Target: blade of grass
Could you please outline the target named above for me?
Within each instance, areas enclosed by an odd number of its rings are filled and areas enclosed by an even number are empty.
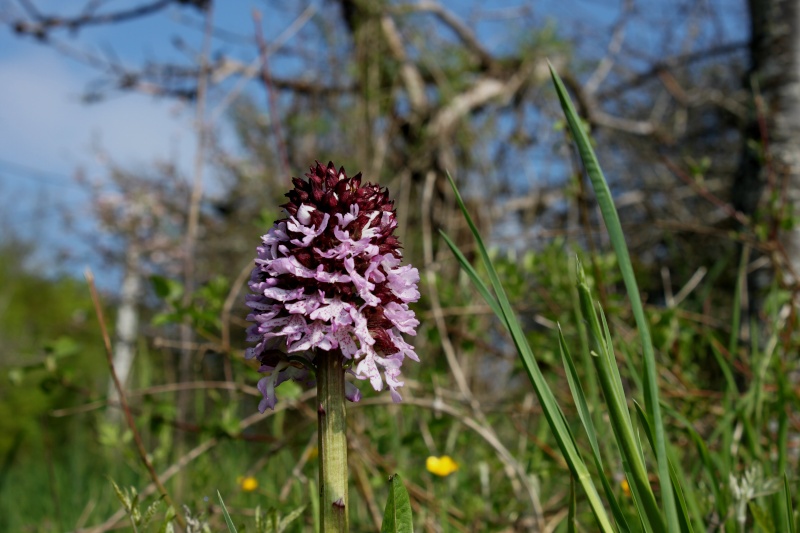
[[[580,305],[594,348],[592,361],[598,377],[608,410],[609,420],[617,445],[621,453],[623,465],[635,502],[646,528],[661,532],[666,531],[657,501],[650,485],[642,450],[635,432],[627,406],[627,402],[611,344],[606,321],[603,315],[603,330],[581,265],[578,262],[578,288]]]
[[[656,458],[658,466],[658,476],[662,487],[667,487],[670,482],[669,467],[666,449],[666,440],[660,405],[655,355],[648,325],[618,215],[609,188],[593,150],[576,111],[562,82],[554,68],[550,65],[553,81],[571,132],[579,153],[591,182],[613,247],[616,255],[641,339],[644,363],[645,400],[646,410],[654,426]],[[668,531],[676,531],[678,527],[678,519],[673,492],[669,490],[662,490],[662,500]]]
[[[721,343],[712,337],[709,346],[722,372],[726,382],[726,395],[734,397],[738,394],[734,376],[729,363],[722,353]]]
[[[784,475],[784,494],[777,497],[774,505],[775,523],[780,525],[780,530],[788,532],[794,528],[791,518],[791,496],[789,492],[786,476],[789,421],[787,410],[790,400],[787,391],[788,387],[786,373],[781,371],[782,363],[781,358],[777,358],[776,371],[778,386],[778,400],[776,405],[778,420],[778,430],[777,441],[778,455],[777,470]]]
[[[785,524],[789,533],[796,533],[795,522],[793,518],[794,513],[792,504],[791,493],[788,477],[785,471],[783,473],[783,494],[785,502]]]
[[[596,467],[608,502],[615,520],[620,531],[629,532],[630,528],[618,503],[609,480],[604,471],[600,449],[591,415],[577,372],[573,359],[566,344],[560,324],[558,324],[558,332],[561,355],[569,385],[572,395],[575,401],[579,416],[582,422],[590,443]]]
[[[743,290],[746,284],[747,266],[749,261],[750,249],[749,245],[743,245],[737,274],[732,313],[731,335],[729,340],[728,351],[733,359],[738,349],[741,319],[741,305]]]
[[[581,362],[587,369],[592,367],[590,348],[587,330],[583,321],[580,309],[579,296],[577,288],[577,272],[576,263],[579,259],[577,255],[570,254],[569,269],[569,273],[571,277],[570,292],[572,303],[572,310],[575,322],[575,327],[579,335],[580,345]],[[588,405],[593,406],[600,404],[598,386],[595,379],[587,379],[587,386],[586,395]]]
[[[511,335],[513,341],[542,407],[543,411],[561,451],[574,476],[578,479],[587,495],[590,506],[602,531],[614,531],[590,474],[578,450],[575,442],[565,422],[565,418],[535,359],[522,329],[516,317],[479,233],[471,218],[452,177],[448,174],[448,179],[454,192],[459,207],[466,220],[476,242],[480,256],[489,276],[491,285],[494,290],[500,310],[498,317],[502,320]],[[458,254],[457,258],[464,268],[468,269],[464,254]],[[482,292],[485,297],[489,294]],[[487,300],[490,306],[492,301]]]
[[[574,477],[570,475],[570,482],[569,505],[568,514],[567,533],[577,533],[576,514],[576,510],[577,504],[576,499],[576,486]]]
[[[675,498],[677,502],[678,520],[681,532],[693,533],[694,531],[682,488],[678,478],[678,473],[672,460],[669,461],[670,476],[672,480],[672,487],[675,492]],[[634,401],[634,404],[641,427],[644,429],[645,435],[651,447],[654,445],[654,437],[651,425],[644,410],[638,402]]]
[[[495,314],[502,319],[502,312],[496,299],[491,293],[489,289],[466,258],[458,248],[444,232],[440,230],[440,234],[459,262],[462,267],[468,275],[476,288]]]
[[[237,529],[234,524],[229,514],[222,497],[218,490],[218,498],[221,505],[222,512],[228,529],[229,533],[237,533]]]

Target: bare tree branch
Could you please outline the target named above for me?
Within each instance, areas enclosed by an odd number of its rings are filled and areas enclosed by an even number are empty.
[[[630,79],[597,93],[595,98],[602,100],[617,98],[628,91],[637,88],[651,80],[662,71],[687,66],[693,63],[722,55],[726,55],[738,52],[747,48],[749,44],[747,41],[738,41],[717,46],[698,51],[671,57],[656,63],[644,72],[635,76]]]
[[[119,23],[154,14],[172,5],[193,5],[200,9],[205,9],[211,0],[159,0],[127,9],[101,14],[95,14],[95,7],[91,2],[87,5],[82,14],[75,17],[66,17],[55,15],[45,15],[29,0],[19,0],[33,20],[17,20],[12,23],[14,31],[20,34],[32,35],[40,39],[47,39],[49,31],[61,28],[66,28],[75,32],[83,27]]]
[[[496,60],[483,46],[472,31],[457,15],[443,7],[440,3],[430,0],[423,0],[415,4],[404,4],[393,7],[393,11],[397,13],[420,12],[426,12],[433,13],[436,17],[453,30],[463,44],[479,59],[482,70],[492,70],[496,65]]]
[[[392,18],[388,15],[381,16],[381,25],[389,47],[395,59],[401,63],[401,75],[408,94],[412,109],[419,114],[423,113],[428,107],[428,101],[425,91],[425,84],[416,66],[408,57],[405,50],[398,30]]]

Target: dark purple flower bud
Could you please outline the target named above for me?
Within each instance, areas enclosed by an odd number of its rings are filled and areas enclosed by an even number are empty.
[[[418,300],[419,271],[409,265],[401,266],[401,245],[393,233],[397,225],[393,204],[384,188],[370,183],[362,185],[360,173],[350,178],[330,162],[326,168],[318,163],[306,176],[307,180],[292,178],[294,188],[286,195],[289,200],[283,207],[288,217],[277,221],[262,239],[249,284],[252,294],[247,295],[247,305],[253,310],[247,319],[255,324],[248,329],[248,341],[257,343],[246,351],[246,358],[255,358],[263,364],[259,370],[267,375],[257,385],[264,396],[258,409],[275,408],[275,387],[286,380],[294,379],[310,386],[314,384],[313,365],[319,351],[341,354],[350,373],[360,380],[368,379],[376,391],[388,384],[394,401],[399,402],[400,368],[405,357],[419,360],[412,346],[404,341],[402,333],[414,335],[419,322],[407,305]],[[360,391],[348,382],[345,396],[352,401],[360,400]]]

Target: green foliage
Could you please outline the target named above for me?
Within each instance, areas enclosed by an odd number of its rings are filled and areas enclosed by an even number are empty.
[[[151,276],[151,282],[154,290],[167,306],[167,310],[156,314],[152,320],[153,325],[158,326],[181,323],[184,319],[188,318],[195,329],[205,332],[211,331],[215,332],[221,329],[220,314],[231,284],[224,276],[219,275],[214,277],[197,289],[193,294],[189,305],[183,305],[184,287],[179,281],[159,276]]]
[[[792,531],[797,529],[797,461],[793,441],[798,400],[788,378],[798,349],[794,323],[781,314],[792,295],[775,285],[764,304],[763,322],[745,324],[759,336],[741,335],[740,292],[729,291],[723,276],[745,278],[749,261],[743,254],[737,275],[735,254],[718,260],[695,290],[674,305],[651,297],[661,286],[637,271],[649,305],[642,307],[629,259],[604,249],[591,255],[562,237],[528,251],[480,246],[476,266],[448,240],[464,271],[454,276],[453,264],[437,255],[435,276],[446,327],[437,328],[425,299],[417,307],[422,324],[416,340],[423,364],[403,366],[407,404],[386,406],[384,397],[365,388],[363,403],[348,406],[351,435],[351,522],[355,531],[375,531],[380,525],[380,503],[393,510],[416,507],[404,525],[420,528],[431,523],[456,530],[494,531],[529,525],[533,509],[513,470],[516,465],[538,490],[549,520],[564,516],[555,531],[605,530],[630,531],[670,529],[658,504],[668,493],[674,501],[676,531]],[[159,499],[147,505],[136,498],[151,481],[133,451],[131,430],[98,417],[108,375],[84,283],[36,275],[20,265],[20,253],[12,247],[0,260],[0,331],[4,339],[0,377],[0,531],[66,531],[102,523],[123,505],[134,528],[153,529],[167,516]],[[253,417],[258,398],[252,387],[259,376],[242,362],[242,306],[236,301],[230,347],[195,357],[196,382],[189,413],[178,417],[173,373],[179,353],[142,338],[131,396],[135,419],[159,474],[180,463],[180,473],[165,483],[176,501],[204,514],[186,517],[199,530],[312,532],[319,514],[316,481],[314,400],[294,404],[305,389],[293,383],[282,384],[278,411],[246,428],[240,423]],[[223,275],[199,286],[184,307],[184,285],[170,278],[152,278],[159,311],[146,333],[160,338],[188,320],[200,340],[219,348],[223,308],[237,271],[226,266]],[[455,392],[450,362],[439,355],[442,342],[450,340],[474,394],[474,405]],[[425,456],[450,454],[462,468],[444,479],[425,471]],[[298,114],[290,129],[330,131],[332,121]],[[586,122],[563,122],[587,157]],[[652,352],[660,399],[644,371],[647,350]],[[263,216],[248,219],[246,225],[270,226],[277,213],[259,206]],[[237,486],[237,477],[247,474],[259,479],[257,491]],[[454,55],[443,67],[453,71],[470,66],[467,58]],[[651,348],[631,331],[643,322],[651,332]],[[667,479],[661,477],[658,428],[662,429]],[[701,157],[690,170],[698,179],[711,168]],[[386,475],[402,469],[405,483],[386,486]],[[511,464],[492,444],[493,438],[511,452]],[[52,418],[50,412],[75,407],[73,416]],[[109,475],[128,490],[108,491]],[[218,491],[227,495],[221,509],[211,495]],[[617,248],[626,244],[618,231],[612,239]],[[578,275],[578,262],[587,265],[590,275]],[[202,453],[190,455],[195,446],[209,444]],[[653,404],[662,410],[660,423],[653,415]],[[595,181],[603,177],[589,159]],[[515,347],[524,355],[508,361]]]
[[[577,296],[592,346],[577,323],[583,353],[589,354],[595,376],[580,373],[560,327],[558,333],[560,351],[570,391],[594,459],[594,471],[587,468],[576,445],[581,436],[571,429],[536,361],[506,295],[524,290],[524,279],[509,261],[489,255],[451,179],[456,198],[474,238],[492,289],[482,281],[482,275],[446,235],[442,236],[483,298],[508,329],[574,480],[582,484],[590,508],[603,529],[626,531],[642,526],[645,531],[705,531],[710,509],[716,511],[728,531],[744,531],[756,526],[763,531],[788,530],[795,519],[786,470],[786,410],[792,402],[786,394],[784,384],[768,408],[764,386],[771,369],[784,364],[776,354],[781,321],[776,309],[786,309],[785,292],[773,291],[766,309],[772,309],[771,336],[762,350],[754,337],[747,362],[753,373],[746,394],[738,395],[729,361],[721,352],[718,336],[704,328],[688,327],[675,306],[645,314],[616,210],[589,141],[556,74],[554,78],[572,133],[596,193],[640,335],[640,345],[633,348],[612,332],[605,314],[593,300],[588,279],[578,265]],[[697,346],[707,345],[726,378],[725,416],[737,420],[746,435],[742,455],[732,464],[729,452],[732,442],[742,438],[730,434],[731,420],[722,420],[717,428],[723,432],[720,446],[712,452],[685,416],[660,400],[656,349],[674,352],[678,360],[697,365]],[[777,478],[762,474],[768,461],[762,449],[767,423],[762,410],[769,409],[778,419],[778,471],[784,475],[783,491]],[[672,444],[663,412],[683,422],[696,446],[696,457]],[[617,498],[605,462],[609,458],[625,471],[633,507]],[[598,478],[617,526],[603,523],[603,509],[591,478]],[[583,382],[591,386],[597,378],[605,403],[603,412],[595,394],[591,403],[586,399]],[[696,489],[690,476],[709,476],[700,483],[711,488],[713,499]],[[645,399],[646,408],[641,407],[622,377],[632,381]],[[677,371],[698,381],[706,378],[697,366]],[[570,497],[568,529],[575,527],[576,505]],[[784,336],[783,354],[791,353],[790,340]],[[655,490],[651,480],[660,477],[660,491]],[[641,350],[643,358],[639,363],[631,352]],[[772,377],[782,384],[786,379],[778,372]],[[736,472],[749,461],[744,477]],[[635,406],[637,426],[628,411]],[[664,505],[660,510],[656,497],[659,491]],[[621,362],[613,347],[617,346],[624,357]],[[617,445],[615,450],[609,447],[609,435]],[[646,437],[649,449],[643,447],[640,436]],[[690,411],[696,407],[686,403],[682,409]],[[653,326],[655,343],[648,332]],[[738,314],[733,318],[737,331]],[[737,344],[731,342],[731,353]]]
[[[394,474],[389,479],[389,496],[385,507],[381,530],[381,533],[409,533],[413,532],[412,513],[408,494],[398,474]]]
[[[70,473],[77,476],[87,464],[79,454],[62,472],[53,472],[54,465],[65,458],[63,443],[86,444],[88,428],[67,418],[51,416],[51,412],[94,399],[94,386],[106,378],[101,342],[91,319],[92,305],[84,284],[69,278],[50,278],[30,267],[29,249],[23,244],[11,241],[0,244],[0,336],[3,340],[0,350],[0,494],[49,494],[63,486],[61,477]],[[38,519],[58,530],[64,529],[57,521],[58,510],[62,516],[79,512],[86,503],[90,485],[80,476],[73,486],[86,492],[64,491],[57,506],[48,497],[21,501],[16,498],[0,497],[0,530],[9,531],[19,530],[27,522]]]
[[[663,487],[669,486],[669,470],[657,379],[655,356],[647,320],[645,316],[624,235],[612,196],[586,132],[581,125],[579,117],[558,74],[551,68],[555,87],[583,164],[592,184],[613,247],[615,251],[641,339],[643,354],[643,375],[645,404],[648,415],[653,425],[655,436],[655,446],[659,481]],[[678,528],[677,514],[672,490],[662,490],[662,496],[667,529],[675,532]],[[648,507],[647,516],[653,526],[658,522],[653,509]],[[649,501],[645,495],[645,502]]]
[[[443,233],[443,238],[460,261],[481,294],[504,323],[511,336],[541,404],[548,422],[555,435],[558,445],[568,464],[573,475],[578,478],[589,499],[592,511],[602,531],[612,531],[611,523],[601,502],[595,486],[579,452],[573,436],[566,422],[566,418],[557,403],[551,388],[544,377],[529,346],[515,314],[511,308],[506,292],[499,279],[480,236],[451,177],[450,182],[461,210],[476,241],[483,264],[489,274],[494,296],[452,241]]]
[[[175,510],[170,506],[165,509],[162,515],[160,512],[163,505],[163,497],[157,498],[142,511],[141,506],[144,502],[140,501],[140,496],[135,487],[122,489],[112,480],[111,482],[116,496],[122,505],[129,519],[132,530],[137,533],[147,531],[156,531],[159,533],[172,533],[174,530],[172,523],[175,517]],[[153,522],[157,514],[161,514],[161,519],[155,522]]]

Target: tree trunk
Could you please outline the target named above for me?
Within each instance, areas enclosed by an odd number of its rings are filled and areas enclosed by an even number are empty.
[[[800,0],[748,0],[751,19],[751,69],[746,84],[763,103],[755,112],[745,133],[745,145],[740,169],[735,181],[732,197],[736,208],[749,215],[755,213],[765,186],[770,185],[779,194],[785,190],[787,205],[793,213],[800,209],[800,118]],[[799,281],[790,274],[800,273],[800,225],[781,234],[779,238],[788,253],[788,265],[783,265],[783,279],[793,285]]]
[[[126,262],[121,291],[121,297],[116,326],[116,335],[113,362],[120,384],[124,387],[130,374],[135,356],[135,346],[138,333],[138,312],[137,307],[141,294],[141,275],[138,265],[138,252],[135,246],[129,246],[126,256]],[[106,413],[107,420],[115,422],[123,421],[119,407],[119,395],[111,378],[108,385],[108,407]]]

